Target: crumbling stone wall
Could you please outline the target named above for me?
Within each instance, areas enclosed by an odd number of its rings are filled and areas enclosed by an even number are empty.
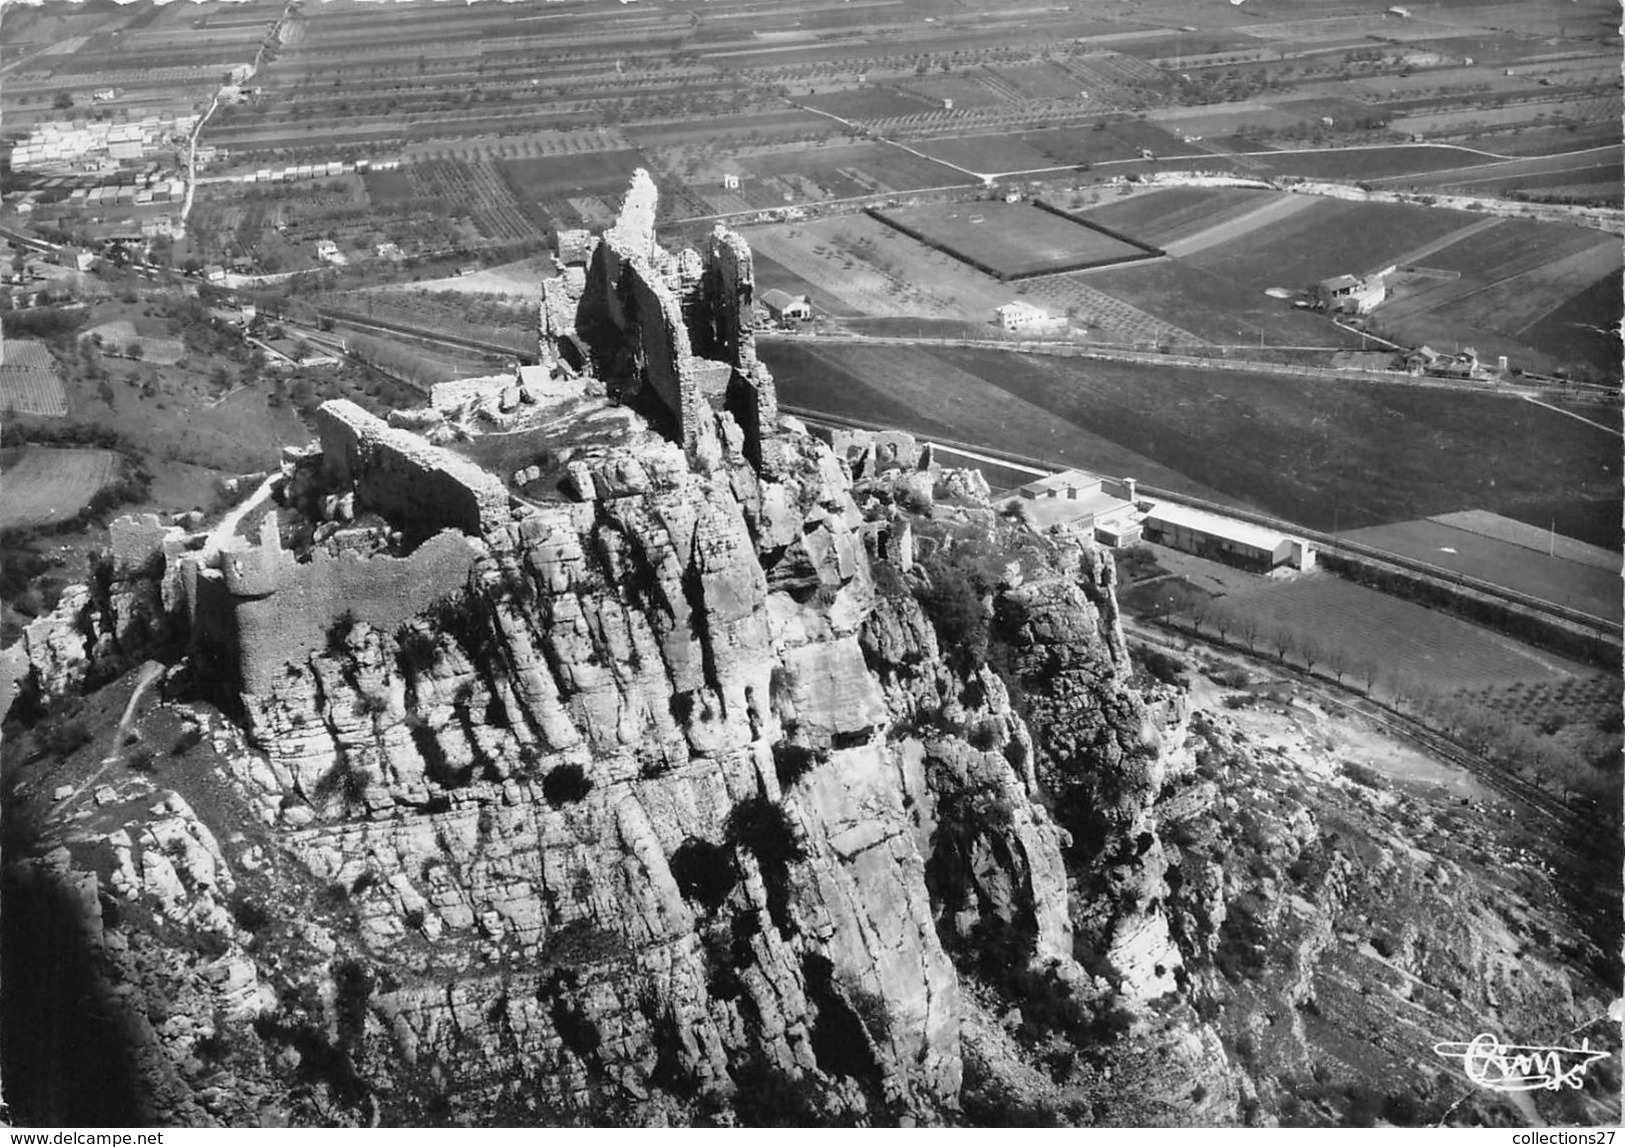
[[[347,616],[389,633],[434,603],[465,588],[482,545],[451,529],[438,533],[404,558],[314,551],[309,562],[300,562],[280,545],[275,515],[266,517],[258,546],[221,552],[218,567],[194,569],[188,580],[192,605],[192,643],[200,665],[210,668],[221,686],[249,695],[267,695],[289,665],[325,648],[335,625]]]
[[[499,526],[510,517],[509,497],[500,480],[472,463],[433,446],[415,434],[391,427],[346,399],[324,403],[316,413],[326,479],[337,489],[354,488],[359,509],[373,509],[401,530],[409,542],[417,542],[443,529],[455,529],[472,536],[482,536]]]
[[[644,263],[632,262],[627,267],[634,320],[643,366],[643,380],[678,421],[678,439],[686,453],[693,454],[699,445],[704,401],[695,373],[696,360],[693,355],[677,298],[663,282],[653,279]]]
[[[635,174],[618,218],[596,249],[576,313],[574,333],[588,351],[589,366],[615,393],[629,398],[647,390],[673,421],[671,433],[693,461],[720,455],[712,411],[726,410],[742,428],[746,458],[762,466],[762,441],[776,433],[778,410],[772,377],[756,357],[752,332],[754,288],[753,265],[748,243],[720,225],[711,236],[703,255],[690,251],[674,256],[656,244],[653,229],[657,192],[646,171]],[[559,331],[556,290],[544,293],[544,339],[551,333],[561,355],[569,356],[569,332]]]

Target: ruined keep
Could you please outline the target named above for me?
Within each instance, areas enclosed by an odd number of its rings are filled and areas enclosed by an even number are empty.
[[[778,412],[772,377],[756,356],[752,328],[754,281],[751,253],[743,238],[718,224],[702,252],[671,253],[656,243],[654,227],[658,193],[646,170],[634,174],[619,216],[594,251],[572,320],[565,315],[567,290],[562,279],[544,288],[540,341],[555,354],[605,381],[611,395],[635,405],[657,422],[664,423],[692,461],[714,467],[719,451],[717,415],[726,411],[742,431],[744,453],[757,468],[772,467]]]

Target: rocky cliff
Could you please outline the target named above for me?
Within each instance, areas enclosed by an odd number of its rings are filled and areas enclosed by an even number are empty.
[[[41,738],[21,774],[31,799],[59,794],[36,833],[44,854],[13,864],[20,905],[66,894],[82,927],[74,945],[120,1003],[145,1114],[161,1121],[240,1123],[512,1118],[652,1121],[768,1117],[791,1080],[805,1119],[942,1121],[959,1117],[967,1035],[981,1011],[961,977],[997,965],[1000,992],[1043,988],[1066,1002],[1067,1026],[1089,1023],[1111,1002],[1154,997],[1162,982],[1143,965],[1166,946],[1167,926],[1093,921],[1101,976],[1080,967],[1064,848],[1078,848],[1046,811],[1035,766],[1080,777],[1159,757],[1157,734],[1079,577],[1099,564],[1089,545],[1045,546],[1037,579],[995,589],[1002,637],[1031,657],[1075,656],[1097,696],[1094,742],[1035,748],[1003,679],[983,662],[944,654],[926,611],[933,574],[869,556],[875,527],[896,517],[897,470],[854,488],[845,460],[807,434],[788,432],[777,478],[761,475],[736,449],[708,473],[653,433],[574,453],[596,498],[526,507],[474,541],[479,553],[463,587],[389,629],[339,610],[320,644],[288,656],[270,681],[226,697],[183,657],[128,703],[130,722],[113,740],[59,754]],[[313,459],[296,459],[265,511],[278,536],[296,537]],[[935,522],[987,527],[990,510],[939,508]],[[1124,832],[1138,823],[1133,786],[1111,782]],[[110,710],[129,677],[93,696]],[[156,592],[121,591],[150,614]],[[161,550],[147,568],[155,587],[165,576]],[[79,659],[97,664],[97,643],[79,643]]]
[[[1291,1101],[1334,1122],[1338,1106],[1292,1079],[1325,1065],[1326,1034],[1300,1018],[1307,1000],[1342,1001],[1336,1033],[1357,1027],[1337,942],[1375,896],[1349,823],[1272,794],[1268,824],[1243,815],[1236,797],[1272,773],[1240,734],[1134,667],[1118,615],[1111,562],[1085,537],[1034,531],[995,508],[979,475],[942,470],[906,436],[837,434],[826,443],[780,415],[741,321],[751,290],[748,248],[720,233],[705,259],[672,256],[627,229],[605,242],[581,305],[591,358],[570,364],[568,294],[550,290],[548,361],[515,377],[465,383],[385,425],[339,403],[323,409],[321,447],[290,451],[262,491],[206,535],[139,521],[121,526],[97,575],[6,656],[22,691],[7,738],[3,998],[6,1097],[23,1121],[256,1125],[517,1123],[1212,1124],[1273,1121]],[[1526,1015],[1594,1006],[1583,983],[1561,970],[1496,990]],[[1391,851],[1383,879],[1435,890],[1451,882]],[[1440,964],[1423,930],[1394,937],[1408,971]],[[693,342],[650,334],[678,314],[696,316]],[[660,347],[677,347],[661,375],[639,375]],[[1490,1002],[1471,995],[1453,1020],[1479,1017]],[[644,349],[614,356],[612,328]]]

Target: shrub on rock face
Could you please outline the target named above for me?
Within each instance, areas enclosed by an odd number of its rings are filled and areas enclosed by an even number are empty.
[[[326,632],[327,650],[330,654],[337,656],[345,652],[349,636],[358,621],[353,610],[346,609],[330,623]]]
[[[438,645],[432,636],[420,630],[414,629],[405,629],[400,634],[398,655],[401,665],[407,672],[421,674],[433,666],[438,656]]]
[[[783,741],[772,748],[775,771],[781,787],[789,788],[819,764],[825,757],[813,748]]]
[[[781,868],[804,858],[805,853],[797,837],[796,830],[782,806],[760,795],[743,801],[730,813],[726,826],[727,840],[750,851],[764,868]]]
[[[795,929],[789,913],[790,899],[789,867],[806,856],[793,824],[781,805],[758,795],[742,802],[730,813],[725,826],[727,843],[750,852],[759,864],[766,891],[768,913],[782,935],[789,936]]]
[[[547,773],[542,782],[543,795],[550,805],[556,807],[580,801],[591,791],[592,783],[579,764],[568,763],[559,766]]]
[[[673,854],[670,860],[670,870],[683,896],[713,911],[722,905],[737,880],[730,849],[690,836]]]

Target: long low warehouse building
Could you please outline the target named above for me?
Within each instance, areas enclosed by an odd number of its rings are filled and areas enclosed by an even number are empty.
[[[1283,566],[1305,570],[1314,564],[1314,553],[1308,542],[1266,527],[1192,507],[1161,501],[1153,506],[1143,522],[1144,537],[1148,541],[1249,570],[1268,572]]]

